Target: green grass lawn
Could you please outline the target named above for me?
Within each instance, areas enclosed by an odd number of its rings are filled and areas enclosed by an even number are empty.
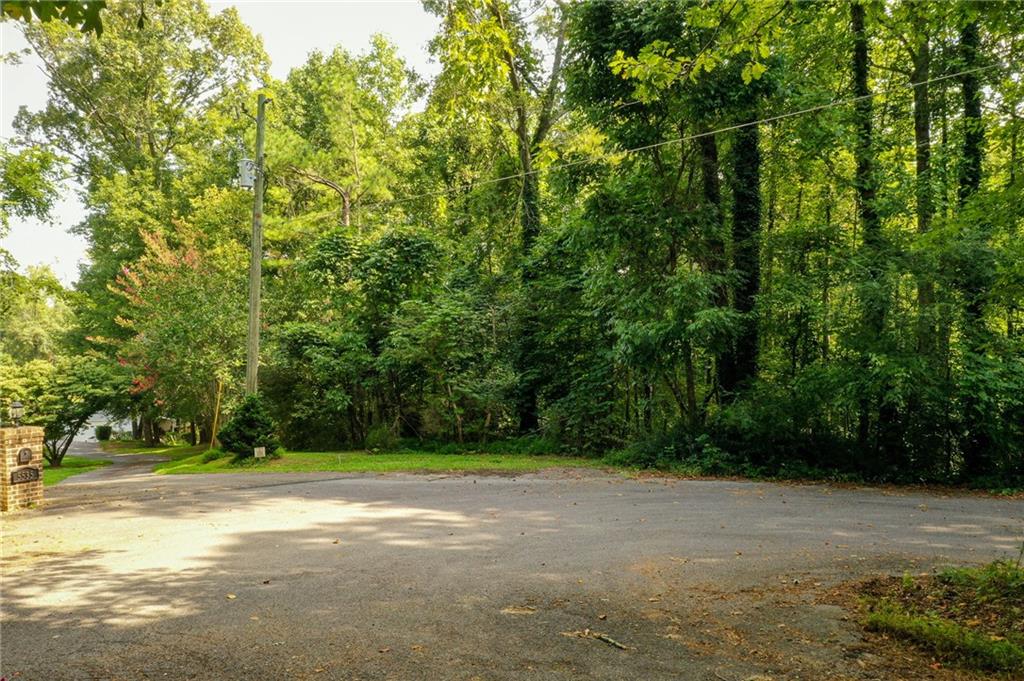
[[[204,452],[208,449],[208,445],[204,444],[196,446],[184,445],[170,445],[162,444],[152,448],[141,441],[130,440],[128,441],[106,441],[99,443],[104,452],[121,455],[130,454],[140,454],[157,455],[169,457],[173,461],[188,458]]]
[[[69,477],[107,466],[110,462],[106,461],[73,456],[65,456],[60,467],[51,467],[48,463],[44,463],[43,474],[43,480],[44,486],[51,486],[56,484]]]
[[[553,455],[499,454],[476,453],[468,454],[444,454],[409,451],[381,453],[371,453],[363,451],[344,452],[286,452],[279,458],[260,461],[252,460],[236,464],[229,455],[205,462],[203,454],[197,454],[158,464],[155,468],[156,472],[171,474],[255,472],[344,472],[455,471],[496,471],[525,472],[558,467],[595,468],[604,466],[600,460]]]

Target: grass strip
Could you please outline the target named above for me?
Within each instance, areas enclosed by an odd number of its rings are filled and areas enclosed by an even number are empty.
[[[44,486],[52,486],[70,477],[109,465],[109,461],[73,456],[65,456],[60,467],[53,467],[48,463],[44,463],[43,474],[43,480]]]

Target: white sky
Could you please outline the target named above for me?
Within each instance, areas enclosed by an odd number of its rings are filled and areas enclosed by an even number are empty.
[[[262,39],[272,62],[271,73],[278,78],[284,78],[290,69],[303,63],[308,53],[315,49],[329,52],[336,44],[357,53],[366,49],[373,34],[382,33],[394,42],[410,66],[425,77],[435,75],[439,67],[430,62],[426,47],[438,28],[438,20],[424,11],[418,0],[207,0],[213,12],[217,12],[228,6],[237,7],[241,17]],[[28,265],[49,264],[66,285],[77,280],[79,264],[85,260],[85,241],[66,231],[80,221],[83,209],[74,186],[67,185],[54,212],[52,225],[12,218],[11,232],[2,245],[12,253],[23,270]],[[0,63],[0,136],[10,137],[12,119],[22,105],[36,111],[45,105],[47,84],[34,55],[29,55],[17,67]],[[26,44],[15,24],[6,21],[0,25],[0,53],[24,50]]]

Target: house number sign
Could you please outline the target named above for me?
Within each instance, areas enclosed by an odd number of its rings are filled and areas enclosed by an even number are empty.
[[[40,469],[33,467],[28,467],[15,470],[11,474],[11,483],[12,485],[40,480]]]

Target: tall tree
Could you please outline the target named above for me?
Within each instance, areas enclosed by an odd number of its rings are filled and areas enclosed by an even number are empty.
[[[852,67],[854,103],[856,177],[855,181],[858,197],[858,211],[863,243],[863,267],[867,275],[861,287],[862,318],[868,345],[876,343],[883,333],[888,301],[883,288],[882,239],[882,227],[876,204],[877,180],[873,167],[874,153],[872,126],[873,109],[868,81],[869,75],[869,41],[866,24],[864,3],[858,1],[850,4],[850,17],[853,40]],[[861,396],[860,412],[858,418],[858,445],[865,451],[869,450],[872,405],[877,398],[869,393]],[[870,362],[865,352],[864,363]]]
[[[984,130],[982,116],[982,98],[979,75],[980,23],[977,18],[969,17],[960,30],[959,49],[962,74],[960,78],[963,101],[963,147],[959,175],[958,198],[961,208],[979,192],[981,185],[984,148]],[[982,245],[981,252],[975,254],[975,261],[968,266],[962,291],[966,299],[965,312],[965,331],[971,352],[977,357],[985,357],[987,334],[985,329],[984,304],[990,282],[986,276],[985,249]],[[964,447],[964,473],[970,478],[986,473],[989,466],[991,441],[984,426],[985,420],[979,417],[980,402],[975,396],[968,393],[964,408],[968,433]],[[988,231],[983,224],[975,225],[973,241],[985,243]]]
[[[758,322],[754,315],[755,301],[760,289],[760,248],[761,192],[760,183],[761,159],[759,125],[755,123],[739,129],[735,136],[733,180],[733,192],[734,201],[732,239],[733,247],[733,263],[738,279],[734,294],[735,309],[743,316],[732,359],[734,373],[722,387],[727,393],[746,386],[757,376]]]
[[[532,252],[542,226],[540,182],[537,160],[560,113],[566,16],[562,5],[558,3],[541,24],[541,34],[553,43],[552,63],[546,71],[531,39],[525,11],[518,3],[505,0],[461,0],[456,2],[428,4],[444,21],[442,34],[433,46],[445,66],[440,87],[450,87],[450,80],[483,69],[492,73],[475,76],[478,83],[496,84],[495,75],[499,74],[507,80],[493,103],[511,112],[510,131],[514,139],[517,170],[521,183],[518,202],[520,229],[522,304],[516,348],[516,364],[520,379],[517,394],[519,430],[524,433],[536,431],[539,423],[538,400],[539,378],[536,367],[539,344],[533,284],[536,277],[531,265]]]
[[[314,51],[303,65],[292,70],[276,97],[278,102],[272,124],[279,120],[283,125],[271,127],[269,157],[285,183],[292,173],[303,182],[326,188],[333,194],[330,198],[338,207],[339,222],[346,227],[351,226],[353,210],[363,201],[387,201],[400,174],[407,171],[409,149],[397,128],[402,116],[422,90],[416,76],[398,55],[395,47],[381,36],[373,36],[371,49],[365,54],[352,55],[339,47],[327,55]],[[296,191],[289,212],[317,207]]]

